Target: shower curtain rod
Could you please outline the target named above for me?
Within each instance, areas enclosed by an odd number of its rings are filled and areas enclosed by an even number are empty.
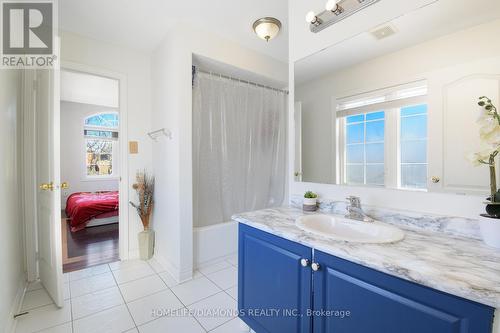
[[[196,69],[195,71],[198,72],[211,75],[216,76],[234,81],[241,82],[267,89],[268,89],[280,92],[287,94],[289,94],[289,91],[268,86],[245,80],[224,75],[223,74],[215,73],[208,71]]]

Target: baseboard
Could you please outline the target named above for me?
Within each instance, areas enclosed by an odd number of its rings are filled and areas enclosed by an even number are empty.
[[[212,259],[197,263],[195,266],[195,269],[197,269],[201,267],[208,266],[212,265],[224,260],[229,259],[233,256],[238,254],[238,252],[234,252],[227,255],[222,256]]]
[[[154,257],[154,258],[160,265],[164,267],[167,272],[179,283],[181,283],[189,280],[192,279],[192,270],[190,271],[181,272],[179,268],[172,264],[172,263],[162,256],[156,253],[155,252]]]
[[[11,309],[8,316],[7,321],[4,326],[3,332],[8,333],[15,333],[17,321],[14,319],[14,315],[20,312],[26,291],[27,287],[27,283],[23,277],[18,286],[15,298],[11,305]]]
[[[139,257],[139,249],[134,249],[136,250],[129,250],[128,254],[128,258],[126,259],[130,260],[139,259],[140,255]]]

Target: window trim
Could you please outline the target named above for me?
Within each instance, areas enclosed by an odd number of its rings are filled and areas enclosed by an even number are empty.
[[[83,151],[84,157],[83,170],[84,176],[82,181],[104,181],[119,180],[120,176],[116,174],[116,166],[118,166],[120,162],[118,161],[120,154],[116,145],[119,143],[120,130],[120,117],[119,112],[113,111],[109,111],[105,112],[101,112],[90,115],[84,118],[83,123],[83,130],[81,134],[83,138]],[[102,175],[89,175],[87,171],[87,140],[96,140],[107,141],[111,142],[112,146],[112,159],[111,163],[112,167],[112,174]],[[86,124],[87,119],[100,115],[104,115],[105,114],[116,114],[118,117],[118,127],[110,127],[90,125]],[[105,131],[110,132],[114,132],[118,133],[118,138],[102,138],[90,136],[85,136],[85,130]]]
[[[382,184],[366,184],[366,165],[384,165],[384,182],[386,173],[385,166],[385,155],[385,142],[386,138],[385,134],[386,132],[384,127],[384,141],[378,141],[370,142],[367,144],[384,144],[384,163],[366,163],[366,148],[364,151],[364,163],[347,163],[347,156],[346,158],[347,151],[346,147],[349,145],[366,145],[366,123],[379,122],[383,120],[385,128],[386,118],[386,112],[380,109],[374,112],[384,112],[384,118],[375,119],[369,120],[365,120],[361,122],[347,123],[345,120],[347,117],[338,118],[342,120],[343,135],[342,142],[343,157],[342,166],[341,177],[343,184],[356,186],[379,187],[384,187],[386,183]],[[350,125],[355,125],[358,124],[363,124],[364,128],[363,135],[364,135],[363,142],[351,144],[348,144],[346,137],[347,132],[344,130]],[[353,165],[364,166],[363,177],[363,184],[347,184],[347,165]]]
[[[407,118],[419,116],[426,115],[427,119],[427,136],[425,140],[426,142],[426,163],[401,163],[401,142],[402,144],[401,135],[401,108],[397,108],[397,184],[396,188],[402,190],[408,191],[425,192],[429,192],[429,184],[428,180],[429,170],[429,108],[429,104],[426,98],[426,101],[422,103],[405,105],[404,107],[410,107],[419,105],[426,104],[427,108],[427,112],[406,116],[403,117]],[[402,187],[402,177],[401,166],[402,164],[416,165],[420,164],[420,165],[424,164],[427,165],[427,173],[426,178],[427,182],[425,188],[420,188]],[[424,141],[424,139],[417,139],[416,141],[420,140]]]
[[[103,112],[98,112],[90,115],[84,118],[83,125],[84,129],[98,130],[117,131],[118,133],[120,126],[120,116],[118,111],[107,111]],[[99,126],[90,124],[86,124],[87,119],[89,119],[100,115],[104,115],[106,114],[112,114],[117,116],[118,120],[118,125],[117,127],[113,127]]]
[[[405,191],[426,192],[429,190],[428,185],[425,189],[419,188],[409,188],[401,186],[401,121],[400,112],[401,108],[414,106],[424,104],[429,105],[427,96],[420,96],[417,98],[410,98],[398,101],[398,107],[390,107],[384,106],[385,103],[375,105],[376,109],[363,107],[355,109],[358,112],[346,115],[337,113],[337,130],[338,151],[339,185],[358,187],[381,188],[396,189]],[[384,120],[384,185],[362,184],[351,184],[347,183],[346,164],[347,166],[346,149],[346,118],[349,116],[363,113],[364,114],[378,111],[384,111],[385,115]],[[427,166],[428,164],[429,146],[428,148],[429,140],[427,136]],[[370,110],[367,112],[359,112],[362,110]],[[386,105],[395,105],[389,103]],[[430,114],[428,110],[427,116]]]

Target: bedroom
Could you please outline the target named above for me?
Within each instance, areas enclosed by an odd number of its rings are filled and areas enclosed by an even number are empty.
[[[72,70],[61,70],[61,117],[60,121],[61,135],[61,177],[66,185],[61,192],[61,229],[63,253],[63,272],[79,270],[92,266],[108,263],[119,260],[118,242],[119,236],[119,179],[120,175],[119,154],[119,82],[113,79]]]

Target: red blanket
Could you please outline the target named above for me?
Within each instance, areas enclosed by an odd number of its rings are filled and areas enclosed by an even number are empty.
[[[84,229],[87,223],[93,218],[105,213],[115,212],[118,216],[119,202],[119,198],[118,191],[113,191],[111,192],[100,192],[98,193],[82,192],[73,193],[68,197],[66,207],[66,213],[69,219],[70,217],[71,231],[73,232]]]

